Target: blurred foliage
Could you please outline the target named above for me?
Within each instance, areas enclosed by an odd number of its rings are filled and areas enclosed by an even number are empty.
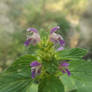
[[[0,10],[1,15],[0,16],[1,17],[0,20],[1,20],[0,25],[0,42],[1,40],[0,49],[0,66],[3,68],[0,68],[0,70],[5,68],[12,63],[10,62],[12,61],[17,57],[22,55],[25,51],[24,42],[26,38],[26,29],[29,27],[34,27],[38,29],[38,30],[42,29],[46,30],[46,31],[51,29],[51,27],[58,25],[62,28],[61,29],[59,33],[63,36],[66,41],[66,44],[70,45],[70,41],[68,40],[72,40],[68,37],[71,36],[69,32],[74,33],[74,31],[79,31],[80,29],[78,25],[76,23],[76,20],[79,20],[80,17],[83,13],[86,7],[87,1],[88,0],[0,0],[0,9],[4,11],[1,12]],[[74,26],[78,28],[76,28],[76,30],[72,31]],[[72,25],[73,20],[75,24]],[[76,39],[72,41],[75,42]],[[74,25],[76,24],[76,26]]]

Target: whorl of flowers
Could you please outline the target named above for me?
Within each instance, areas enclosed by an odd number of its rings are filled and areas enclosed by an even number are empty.
[[[32,78],[36,78],[35,77],[40,75],[44,72],[47,73],[51,73],[53,74],[58,72],[56,71],[61,71],[63,75],[64,74],[67,73],[69,77],[71,74],[68,68],[69,64],[68,62],[61,60],[59,63],[54,60],[56,59],[54,53],[58,51],[62,51],[64,49],[65,43],[65,42],[62,36],[61,35],[56,33],[56,30],[57,32],[60,28],[61,27],[57,26],[55,27],[50,30],[49,37],[47,40],[47,42],[42,41],[44,42],[42,42],[40,35],[37,29],[33,28],[29,28],[28,27],[27,32],[31,33],[31,35],[29,35],[28,34],[27,39],[24,44],[26,46],[32,45],[36,46],[39,42],[41,49],[38,54],[39,54],[40,58],[41,58],[40,61],[40,62],[37,60],[34,61],[30,63],[31,70],[31,74]],[[46,43],[46,45],[42,44],[45,43]],[[58,44],[58,48],[57,46]],[[54,47],[54,51],[53,49]]]

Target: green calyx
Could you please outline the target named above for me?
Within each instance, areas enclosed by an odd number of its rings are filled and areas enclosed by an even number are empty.
[[[42,40],[40,44],[39,42],[39,46],[40,48],[38,52],[38,55],[42,63],[43,68],[44,66],[44,71],[49,74],[55,74],[58,68],[58,62],[56,61],[55,52],[56,52],[54,46],[55,45],[51,42],[47,40]]]

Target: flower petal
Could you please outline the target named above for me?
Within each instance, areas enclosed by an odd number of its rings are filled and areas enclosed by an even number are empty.
[[[32,38],[32,44],[35,45],[40,42],[40,35],[37,33],[33,33]]]
[[[55,26],[57,27],[52,28],[50,32],[51,35],[54,31],[55,32],[61,28],[59,26]]]
[[[38,30],[35,28],[28,28],[27,31],[29,32],[33,32],[38,33]]]
[[[31,76],[32,74],[32,79],[35,78],[36,74],[35,75],[35,70],[30,71],[32,72]]]
[[[24,44],[26,46],[28,46],[30,44],[31,40],[32,39],[29,39],[25,41]]]
[[[64,46],[65,42],[65,41],[60,39],[59,42],[61,46]]]
[[[53,43],[58,43],[58,39],[57,41],[58,38],[58,34],[54,33],[53,33],[51,34],[50,35],[50,41],[55,42]]]
[[[65,62],[64,62],[60,65],[64,67],[70,66],[69,65],[69,63]]]
[[[64,47],[60,47],[56,50],[59,51],[64,50]]]
[[[36,32],[36,29],[34,28],[34,31],[33,28],[28,29],[29,31],[33,31],[33,34],[30,36],[27,37],[27,39],[24,44],[25,46],[28,46],[29,44],[36,45],[38,42],[40,42],[40,36],[38,32]],[[32,30],[31,30],[32,29]]]
[[[35,61],[34,61],[29,65],[32,67],[41,65],[39,62]]]
[[[71,73],[67,68],[66,71],[69,77],[71,74]]]

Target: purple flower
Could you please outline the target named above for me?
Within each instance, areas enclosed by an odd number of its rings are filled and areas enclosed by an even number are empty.
[[[59,51],[64,50],[64,47],[60,46],[62,47],[60,47],[55,51]]]
[[[32,28],[28,28],[27,30],[28,32],[32,32],[33,34],[32,35],[27,37],[27,39],[24,43],[25,46],[28,46],[29,44],[36,45],[39,41],[40,43],[40,36],[37,30],[38,29]]]
[[[70,63],[65,62],[61,62],[61,65],[60,63],[59,68],[63,74],[67,73],[69,77],[71,74],[68,68],[69,64]]]
[[[61,63],[61,66],[66,67],[70,66],[69,65],[69,63],[65,62]]]
[[[39,62],[35,61],[34,61],[30,64],[31,68],[32,80],[34,78],[41,73],[41,64]]]
[[[38,30],[35,28],[28,28],[27,31],[29,32],[33,32],[38,33]]]
[[[57,27],[52,28],[50,32],[50,38],[49,36],[50,41],[52,41],[55,45],[58,44],[61,46],[56,50],[59,51],[64,49],[64,47],[65,43],[62,36],[58,34],[54,33],[59,29],[61,28],[59,26],[55,26]]]
[[[61,38],[58,39],[61,46],[64,46],[65,45],[65,41]]]
[[[51,35],[54,31],[55,32],[61,28],[59,26],[55,26],[57,27],[52,28],[50,32]]]
[[[29,39],[25,41],[24,44],[26,46],[28,46],[30,44],[31,40],[32,39]]]
[[[71,74],[71,73],[67,68],[66,71],[69,77]]]

